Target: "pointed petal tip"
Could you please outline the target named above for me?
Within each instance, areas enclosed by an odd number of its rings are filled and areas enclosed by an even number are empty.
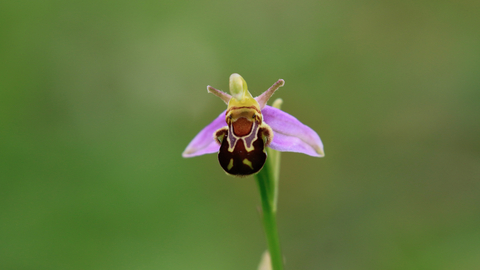
[[[182,154],[183,159],[184,158],[188,158],[193,157],[192,152],[192,150],[187,148],[187,150],[186,148]]]
[[[202,145],[202,143],[198,143],[198,141],[192,145],[192,143],[188,146],[187,147],[182,154],[183,159],[184,158],[190,158],[207,154],[211,154],[217,152],[219,152],[218,151],[220,147],[212,138],[211,142]]]
[[[193,145],[189,144],[186,148],[182,153],[182,157],[185,158],[189,158],[194,157],[200,155],[197,153],[203,149],[201,148],[205,148],[207,147],[198,148]]]
[[[259,104],[261,109],[262,109],[266,106],[267,102],[278,88],[282,87],[285,83],[286,82],[282,79],[280,79],[275,83],[268,89],[259,96],[255,98]]]
[[[221,99],[228,105],[229,100],[233,97],[228,94],[209,85],[207,87],[207,92],[215,95]]]
[[[322,146],[318,145],[314,146],[314,148],[317,154],[318,154],[317,157],[321,157],[320,158],[325,156],[325,154]]]

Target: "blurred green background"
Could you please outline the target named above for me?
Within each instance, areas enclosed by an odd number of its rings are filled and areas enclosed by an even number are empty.
[[[318,159],[295,153],[283,153],[282,158],[278,222],[286,269],[480,269],[480,68],[479,1],[348,1],[86,1],[2,1],[0,5],[0,270],[57,269],[239,269],[256,269],[266,245],[259,213],[259,197],[253,177],[238,179],[224,175],[214,154],[185,160],[180,154],[197,132],[226,108],[223,102],[206,91],[207,84],[228,91],[228,75],[237,72],[245,78],[253,95],[258,95],[281,77],[287,84],[274,95],[284,99],[283,109],[317,131],[325,144],[326,158]]]

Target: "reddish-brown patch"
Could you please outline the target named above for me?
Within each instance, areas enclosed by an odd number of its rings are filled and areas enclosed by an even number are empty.
[[[224,138],[220,147],[218,154],[218,159],[221,166],[228,174],[239,176],[247,176],[256,173],[261,170],[265,163],[267,156],[266,152],[264,150],[264,142],[261,137],[261,132],[260,129],[257,133],[257,138],[252,145],[254,149],[250,152],[246,150],[244,140],[237,140],[235,147],[232,153],[229,149],[229,144],[227,138],[227,134],[224,134]],[[244,163],[246,159],[247,163]],[[246,164],[250,162],[250,165]]]
[[[251,131],[253,124],[254,123],[250,121],[245,118],[241,117],[234,122],[232,123],[233,127],[234,134],[237,136],[242,137],[248,135]]]

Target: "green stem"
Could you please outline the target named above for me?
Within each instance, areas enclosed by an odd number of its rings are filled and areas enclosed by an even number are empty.
[[[276,219],[276,194],[277,186],[272,176],[272,169],[268,161],[265,166],[255,177],[260,191],[263,213],[263,220],[271,261],[272,270],[283,270],[283,261],[280,248]]]
[[[255,178],[259,187],[261,197],[263,213],[263,221],[266,234],[272,270],[283,270],[283,259],[280,248],[276,219],[278,192],[279,180],[280,158],[280,152],[269,148],[267,149],[268,157],[267,161],[264,166],[264,167],[259,173],[255,175]],[[281,99],[278,99],[271,105],[279,110],[283,101]]]

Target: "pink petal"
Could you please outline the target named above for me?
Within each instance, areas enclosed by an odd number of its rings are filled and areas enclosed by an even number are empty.
[[[208,125],[199,132],[189,144],[181,155],[186,158],[207,154],[219,152],[220,145],[214,140],[214,133],[219,129],[227,125],[225,119],[225,115],[226,111],[224,111],[214,120]]]
[[[311,156],[320,157],[324,157],[323,145],[320,138],[316,132],[309,127],[305,125],[291,115],[278,109],[267,105],[262,111],[264,121],[271,127],[274,132],[274,136],[273,140],[270,144],[269,147],[275,150],[282,151],[303,153]]]
[[[267,90],[259,96],[254,99],[259,103],[260,108],[263,110],[263,109],[266,105],[267,102],[278,88],[283,86],[285,83],[283,79],[280,79],[275,83]]]

